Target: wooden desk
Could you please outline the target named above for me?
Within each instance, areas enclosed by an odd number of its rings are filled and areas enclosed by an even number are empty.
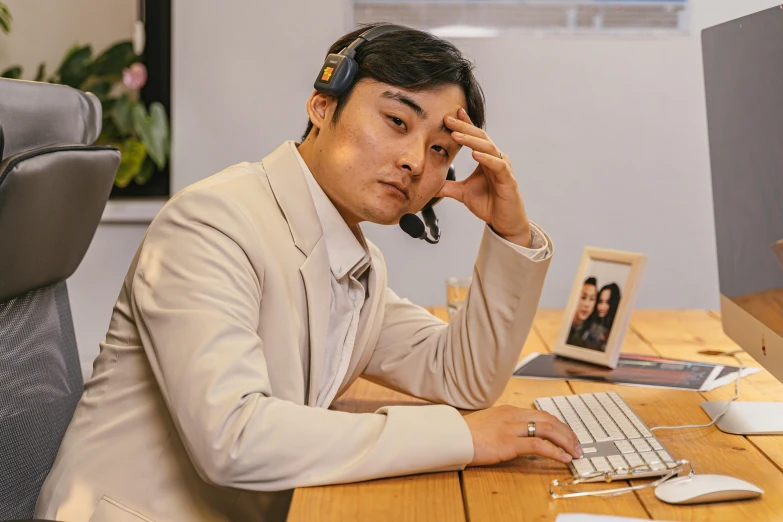
[[[500,465],[482,468],[467,468],[462,472],[427,474],[346,485],[297,489],[294,495],[288,520],[292,522],[346,520],[401,521],[413,520],[484,521],[553,521],[559,513],[576,512],[599,513],[665,520],[711,521],[783,521],[783,436],[763,436],[747,437],[729,435],[712,428],[658,431],[657,435],[675,457],[689,459],[698,473],[724,473],[751,481],[766,491],[758,500],[696,506],[672,506],[658,501],[650,489],[615,497],[551,500],[547,492],[550,480],[571,476],[565,466],[554,461],[532,457],[516,459]],[[498,403],[530,408],[535,397],[611,390],[618,391],[649,425],[707,423],[709,419],[699,406],[703,400],[725,400],[733,395],[733,385],[704,393],[575,382],[522,380],[513,378]],[[733,359],[701,355],[702,350],[732,350],[737,346],[723,334],[718,315],[712,311],[636,311],[623,346],[625,352],[656,354],[669,357],[732,364]],[[423,402],[394,392],[359,379],[334,407],[345,411],[370,412],[385,404],[415,404]],[[562,314],[559,310],[540,310],[522,354],[548,352],[558,333]],[[763,371],[742,380],[742,400],[783,400],[783,385]],[[758,366],[752,358],[742,353],[746,366]],[[444,309],[435,309],[436,315],[445,316]]]

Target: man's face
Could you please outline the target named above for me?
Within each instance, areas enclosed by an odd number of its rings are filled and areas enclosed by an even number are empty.
[[[319,133],[312,144],[312,153],[305,158],[317,180],[350,227],[364,220],[380,224],[396,224],[404,214],[417,212],[435,195],[445,182],[448,169],[459,149],[444,124],[445,115],[457,116],[458,109],[466,104],[462,89],[455,85],[448,85],[430,90],[415,92],[370,80],[363,80],[355,86],[335,125],[331,125],[337,100],[327,96]],[[312,97],[307,108],[312,108]]]

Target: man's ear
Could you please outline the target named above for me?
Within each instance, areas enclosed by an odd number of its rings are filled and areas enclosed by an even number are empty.
[[[307,102],[306,109],[310,120],[317,129],[323,129],[331,118],[333,111],[333,106],[336,102],[336,98],[332,96],[324,94],[314,90]]]

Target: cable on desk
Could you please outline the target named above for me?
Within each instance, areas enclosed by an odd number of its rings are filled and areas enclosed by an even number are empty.
[[[740,364],[735,381],[735,395],[728,402],[727,400],[726,408],[709,423],[700,425],[663,426],[659,426],[650,428],[650,431],[669,429],[679,429],[704,428],[712,426],[724,416],[728,411],[732,402],[736,401],[740,396],[740,380],[742,377],[742,373],[745,367],[742,361],[736,354],[741,353],[741,350],[737,350],[723,353],[721,355],[734,357],[733,358]]]

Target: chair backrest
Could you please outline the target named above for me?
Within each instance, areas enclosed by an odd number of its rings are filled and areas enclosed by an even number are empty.
[[[0,79],[0,520],[32,517],[39,490],[54,461],[61,441],[83,389],[83,384],[65,280],[75,271],[84,256],[98,226],[120,162],[120,152],[116,148],[91,146],[100,133],[102,118],[101,105],[95,96],[68,87],[35,82]]]

